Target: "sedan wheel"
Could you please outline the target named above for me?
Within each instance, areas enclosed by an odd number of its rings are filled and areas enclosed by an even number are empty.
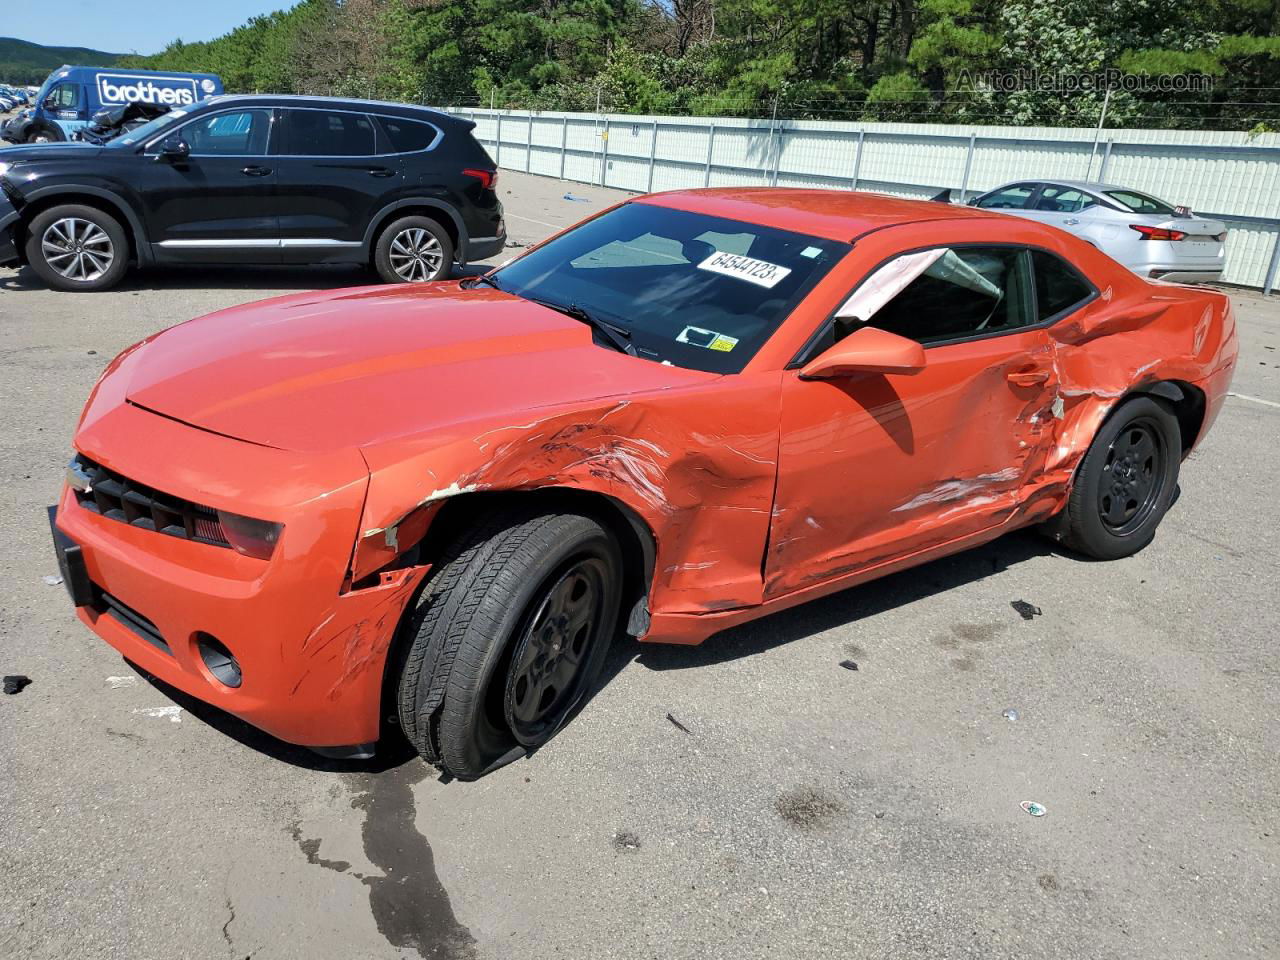
[[[106,232],[94,222],[73,217],[66,217],[49,225],[41,237],[41,248],[45,261],[64,278],[80,283],[97,280],[107,273],[115,259],[115,248]]]

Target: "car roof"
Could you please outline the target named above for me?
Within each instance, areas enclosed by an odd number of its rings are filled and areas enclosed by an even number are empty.
[[[404,116],[423,118],[474,126],[470,121],[428,107],[401,103],[355,98],[284,94],[223,94],[202,100],[201,105],[216,103],[220,105],[243,102],[269,106],[307,106],[356,107],[367,110]]]
[[[749,188],[738,187],[681,190],[649,195],[641,198],[641,202],[768,226],[834,240],[847,242],[872,230],[905,224],[941,220],[994,219],[1002,215],[968,207],[933,201],[914,200],[861,191],[796,188]]]
[[[1110,191],[1117,191],[1136,192],[1151,195],[1146,191],[1142,191],[1135,188],[1116,184],[1046,177],[1030,177],[1008,182],[983,193],[984,195],[1021,183],[1039,183],[1056,185],[1094,193]]]

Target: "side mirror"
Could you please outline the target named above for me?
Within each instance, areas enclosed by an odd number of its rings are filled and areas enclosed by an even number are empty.
[[[799,373],[800,378],[810,380],[833,379],[859,373],[915,374],[927,365],[924,350],[920,343],[873,327],[864,327],[847,336],[804,366]]]
[[[180,162],[189,158],[191,151],[189,144],[179,136],[173,136],[161,141],[158,157],[169,162]]]
[[[50,97],[43,102],[42,106],[46,111],[55,112],[59,110],[59,106],[54,98]]]

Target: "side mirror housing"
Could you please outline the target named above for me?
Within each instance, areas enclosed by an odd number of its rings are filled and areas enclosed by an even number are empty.
[[[187,160],[191,152],[189,144],[182,137],[173,136],[161,141],[158,157],[171,162]]]
[[[801,369],[799,378],[812,380],[833,379],[860,373],[901,374],[915,374],[926,366],[925,351],[920,343],[873,327],[865,327],[852,333],[812,360]]]

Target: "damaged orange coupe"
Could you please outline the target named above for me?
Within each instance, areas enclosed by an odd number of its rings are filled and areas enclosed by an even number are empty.
[[[485,276],[440,284],[300,294],[231,309],[167,329],[120,354],[95,386],[74,437],[76,451],[54,519],[59,561],[82,621],[151,675],[287,741],[343,756],[368,755],[387,722],[396,722],[423,756],[458,777],[473,777],[545,743],[585,699],[616,632],[647,641],[693,644],[722,629],[1036,524],[1081,554],[1118,559],[1145,547],[1176,496],[1179,464],[1202,438],[1222,406],[1238,351],[1233,315],[1222,293],[1142,280],[1085,242],[1048,226],[979,210],[855,193],[722,188],[637,197],[594,216]]]

